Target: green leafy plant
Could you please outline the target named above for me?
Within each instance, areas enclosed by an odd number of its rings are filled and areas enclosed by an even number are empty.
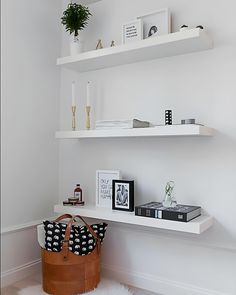
[[[78,36],[79,32],[80,31],[84,29],[87,25],[90,17],[92,15],[87,7],[80,4],[74,3],[70,3],[67,8],[63,13],[63,15],[61,19],[61,23],[65,26],[67,32],[68,30],[70,34],[74,34],[74,36]]]

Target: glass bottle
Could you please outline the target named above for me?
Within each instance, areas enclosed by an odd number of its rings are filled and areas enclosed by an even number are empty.
[[[80,186],[80,184],[77,184],[75,189],[74,190],[74,198],[77,198],[79,202],[82,202],[82,190]]]

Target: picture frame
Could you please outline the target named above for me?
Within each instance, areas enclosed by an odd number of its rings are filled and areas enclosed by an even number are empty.
[[[143,26],[143,39],[146,39],[168,34],[171,33],[171,17],[169,8],[166,8],[159,10],[151,12],[151,13],[140,16],[136,19],[142,20]]]
[[[122,25],[122,44],[126,44],[142,40],[143,38],[143,23],[142,19],[137,19],[126,23]]]
[[[115,179],[119,180],[121,178],[121,174],[119,170],[97,170],[96,173],[96,206],[99,207],[112,208],[112,180]]]
[[[120,180],[113,180],[112,183],[112,209],[115,210],[119,210],[123,211],[132,212],[134,211],[134,181]]]

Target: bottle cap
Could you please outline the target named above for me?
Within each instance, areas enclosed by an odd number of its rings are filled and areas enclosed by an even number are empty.
[[[76,186],[80,186],[80,184],[76,184]]]

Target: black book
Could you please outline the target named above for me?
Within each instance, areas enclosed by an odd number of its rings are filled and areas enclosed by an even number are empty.
[[[176,221],[187,222],[201,215],[201,207],[197,206],[183,205],[179,204],[175,207],[173,208],[169,208],[163,207],[162,203],[158,202],[151,202],[146,204],[138,206],[135,207],[135,215],[160,219],[172,220]]]

